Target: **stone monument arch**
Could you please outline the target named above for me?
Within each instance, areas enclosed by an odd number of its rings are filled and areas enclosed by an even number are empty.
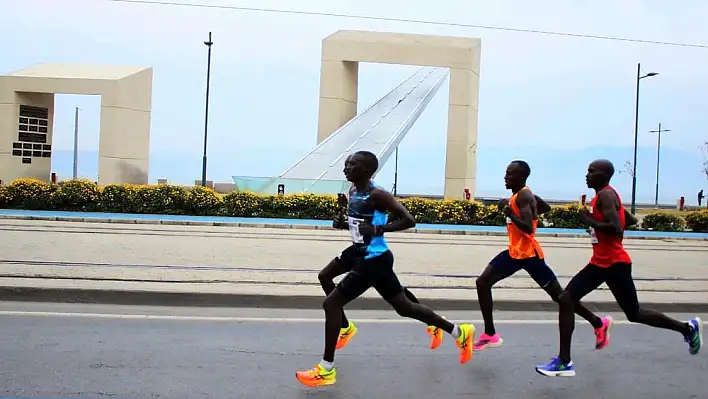
[[[450,68],[450,80],[444,194],[445,198],[463,199],[467,188],[474,199],[476,184],[476,160],[478,121],[479,78],[481,50],[481,40],[476,38],[449,37],[379,32],[341,30],[323,39],[322,49],[318,131],[318,144],[357,115],[358,69],[359,62],[365,62],[440,67]]]
[[[46,181],[50,180],[55,94],[101,95],[101,112],[98,169],[98,183],[102,185],[117,183],[148,184],[153,69],[149,68],[124,66],[94,66],[59,64],[41,64],[0,77],[0,179],[6,184],[17,178],[34,178]]]

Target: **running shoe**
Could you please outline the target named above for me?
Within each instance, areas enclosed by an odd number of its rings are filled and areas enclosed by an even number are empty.
[[[595,329],[596,342],[595,346],[596,350],[601,350],[608,346],[610,342],[611,331],[614,326],[614,322],[612,317],[610,315],[601,318],[602,323],[602,327]]]
[[[443,339],[443,331],[441,328],[433,326],[427,326],[427,333],[431,336],[430,348],[433,350],[437,349],[442,343]]]
[[[487,348],[495,348],[503,346],[503,340],[497,332],[491,336],[484,332],[474,344],[472,349],[475,351],[481,351]]]
[[[689,344],[689,353],[692,355],[696,355],[700,350],[702,346],[702,321],[698,316],[688,321],[688,323],[692,330],[691,334],[684,339]]]
[[[320,365],[318,364],[309,370],[299,371],[296,372],[296,377],[300,383],[308,387],[315,387],[333,385],[336,381],[336,368],[333,368],[329,371]]]
[[[554,377],[570,377],[575,376],[575,369],[572,361],[565,363],[561,361],[559,357],[555,357],[547,364],[538,366],[535,368],[538,373],[545,376]]]
[[[465,323],[459,325],[460,336],[456,339],[456,343],[460,351],[459,363],[463,364],[470,360],[473,355],[473,343],[475,332],[475,327],[471,324]]]
[[[340,329],[340,332],[336,346],[337,350],[344,348],[348,343],[356,334],[358,330],[355,324],[351,321],[349,321],[349,325],[346,327]]]

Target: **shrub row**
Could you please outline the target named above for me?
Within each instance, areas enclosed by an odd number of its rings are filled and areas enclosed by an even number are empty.
[[[30,179],[19,179],[6,186],[0,186],[0,208],[127,213],[200,215],[331,220],[337,209],[337,197],[332,195],[294,194],[278,196],[268,196],[245,192],[237,192],[221,195],[211,189],[199,186],[189,187],[170,185],[134,185],[120,184],[101,187],[88,180],[73,180],[56,184]],[[481,225],[503,226],[506,219],[496,205],[485,205],[472,201],[450,200],[434,200],[419,198],[407,198],[400,200],[414,216],[419,223]],[[645,216],[639,228],[657,231],[683,231],[687,229],[697,232],[708,232],[708,210],[685,213],[685,217],[659,211]],[[580,204],[562,206],[555,206],[541,218],[541,226],[561,228],[586,228],[579,218]]]

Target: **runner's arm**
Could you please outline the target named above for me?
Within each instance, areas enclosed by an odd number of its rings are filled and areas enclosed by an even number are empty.
[[[551,206],[541,198],[539,196],[535,195],[534,195],[537,205],[537,212],[539,215],[542,214],[549,212],[551,210]]]
[[[611,190],[605,190],[600,193],[596,205],[607,222],[602,222],[589,218],[585,220],[590,226],[605,233],[615,235],[621,236],[624,230],[619,217],[617,198]]]
[[[534,197],[531,193],[526,190],[522,190],[516,198],[516,204],[519,209],[520,217],[517,217],[512,211],[508,216],[517,227],[528,234],[533,234],[533,228],[532,224],[533,218],[533,213],[532,208]]]
[[[392,194],[387,191],[376,188],[371,191],[371,197],[374,201],[377,204],[392,214],[396,216],[396,220],[380,227],[383,233],[406,230],[415,226],[416,222],[414,218],[410,213]]]
[[[638,224],[639,220],[625,208],[624,209],[625,219],[626,223],[625,223],[627,227],[633,226]]]
[[[338,229],[347,230],[349,229],[349,225],[345,215],[347,211],[348,199],[345,194],[339,192],[338,197],[338,207],[335,216],[333,220],[333,228]]]

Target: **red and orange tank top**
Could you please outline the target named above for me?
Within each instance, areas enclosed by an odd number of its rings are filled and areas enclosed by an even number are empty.
[[[532,222],[532,234],[527,234],[516,226],[510,218],[506,219],[509,244],[508,248],[510,256],[514,259],[524,259],[537,257],[543,260],[545,256],[539,243],[535,238],[535,234],[537,227],[537,217]],[[509,205],[515,216],[520,217],[520,210],[516,203],[518,192],[511,196],[509,200]],[[519,191],[529,189],[528,187],[524,187]]]
[[[590,227],[587,231],[590,233],[593,252],[590,263],[597,266],[606,268],[616,263],[632,263],[631,258],[623,246],[623,236],[619,236],[608,234]],[[607,189],[612,190],[616,196],[620,206],[618,210],[620,220],[623,230],[626,226],[626,221],[624,209],[619,195],[613,187],[609,186],[599,191],[592,200],[590,205],[591,207],[590,213],[592,218],[600,222],[606,222],[602,212],[597,208],[596,204],[599,197],[599,192]]]

